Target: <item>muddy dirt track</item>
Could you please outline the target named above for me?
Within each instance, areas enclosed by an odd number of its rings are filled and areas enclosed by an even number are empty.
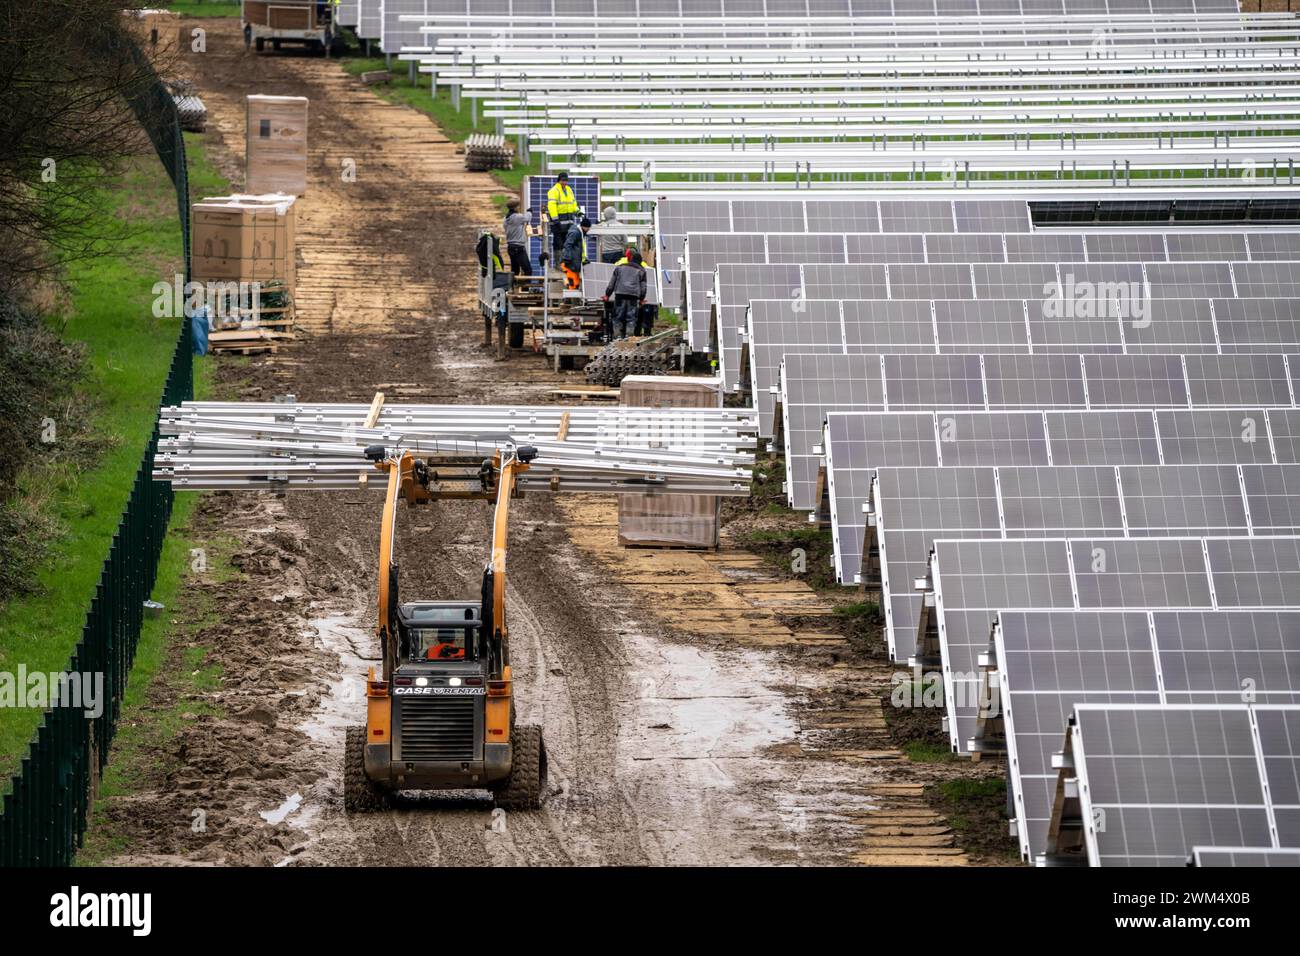
[[[543,811],[494,817],[485,795],[414,795],[381,816],[344,816],[340,788],[343,727],[363,717],[362,677],[372,659],[379,495],[360,492],[292,496],[211,494],[201,504],[195,526],[216,551],[230,551],[237,575],[196,574],[174,617],[191,647],[207,648],[203,665],[220,667],[219,687],[199,694],[172,679],[157,682],[148,710],[182,709],[181,729],[141,774],[138,791],[100,806],[119,852],[109,862],[264,864],[507,864],[962,863],[966,856],[921,796],[929,776],[890,745],[876,694],[889,671],[848,652],[843,638],[811,628],[791,629],[762,604],[773,594],[825,619],[831,610],[807,589],[772,581],[747,556],[621,555],[608,542],[610,503],[575,505],[535,493],[518,503],[512,520],[508,604],[520,721],[542,724],[550,756],[550,794]],[[382,101],[326,59],[245,53],[235,21],[208,21],[208,53],[190,63],[200,94],[209,107],[209,149],[236,186],[242,181],[243,95],[256,92],[310,97],[311,184],[299,210],[299,340],[273,356],[216,359],[221,396],[262,400],[289,392],[306,401],[367,401],[379,389],[393,401],[492,403],[546,402],[562,379],[531,354],[497,364],[479,344],[472,251],[478,225],[496,222],[489,197],[504,190],[485,175],[464,173],[461,158],[426,116]],[[476,596],[489,541],[487,503],[441,503],[401,515],[399,553],[405,599]],[[749,603],[730,614],[681,628],[664,608],[691,585]],[[654,577],[670,565],[679,579],[656,595]],[[356,161],[355,183],[338,174],[344,158]],[[184,646],[170,651],[168,668],[182,667]]]

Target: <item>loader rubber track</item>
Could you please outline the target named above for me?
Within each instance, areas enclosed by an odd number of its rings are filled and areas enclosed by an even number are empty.
[[[380,811],[389,807],[389,796],[366,776],[364,768],[364,748],[367,737],[365,725],[346,727],[344,767],[343,772],[344,808],[347,813],[363,813]]]
[[[504,786],[494,792],[495,806],[508,810],[535,810],[540,809],[546,786],[547,757],[540,727],[528,725],[513,728],[511,733],[512,753],[512,765],[511,774]]]

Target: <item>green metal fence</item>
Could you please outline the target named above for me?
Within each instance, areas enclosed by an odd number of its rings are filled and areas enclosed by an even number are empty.
[[[174,498],[169,484],[153,482],[151,474],[159,434],[155,423],[89,607],[82,635],[67,666],[67,674],[104,675],[103,711],[95,720],[65,701],[47,711],[0,806],[0,866],[54,866],[71,864],[84,834],[93,797],[108,755],[143,622],[145,603],[152,591]],[[184,143],[173,98],[150,67],[151,80],[128,96],[132,110],[148,134],[175,187],[188,281],[189,250],[188,189]],[[162,404],[176,404],[193,396],[192,342],[189,321],[182,318],[166,383],[161,398]],[[128,52],[141,67],[148,67],[148,59],[134,45]]]

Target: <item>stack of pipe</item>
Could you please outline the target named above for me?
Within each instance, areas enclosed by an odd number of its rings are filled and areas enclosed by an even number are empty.
[[[671,409],[641,408],[384,405],[371,427],[365,427],[369,406],[340,404],[218,403],[193,402],[162,408],[153,477],[181,489],[327,490],[383,487],[382,481],[359,482],[361,476],[375,473],[375,463],[366,457],[366,448],[382,446],[387,454],[408,450],[450,481],[472,481],[472,464],[528,444],[538,451],[530,469],[520,480],[524,488],[590,492],[741,495],[748,494],[756,440],[757,419],[752,409]]]

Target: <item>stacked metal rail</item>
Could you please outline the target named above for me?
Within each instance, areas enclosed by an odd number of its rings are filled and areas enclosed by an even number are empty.
[[[194,402],[161,410],[160,439],[153,477],[181,489],[333,490],[381,485],[359,479],[375,471],[365,449],[377,445],[389,450],[407,449],[437,472],[440,462],[448,467],[438,480],[462,482],[475,480],[472,466],[504,449],[530,444],[539,452],[521,482],[525,489],[643,494],[678,493],[737,495],[748,494],[758,421],[751,409],[696,409],[387,405],[367,428],[369,406],[340,404],[218,403]]]

